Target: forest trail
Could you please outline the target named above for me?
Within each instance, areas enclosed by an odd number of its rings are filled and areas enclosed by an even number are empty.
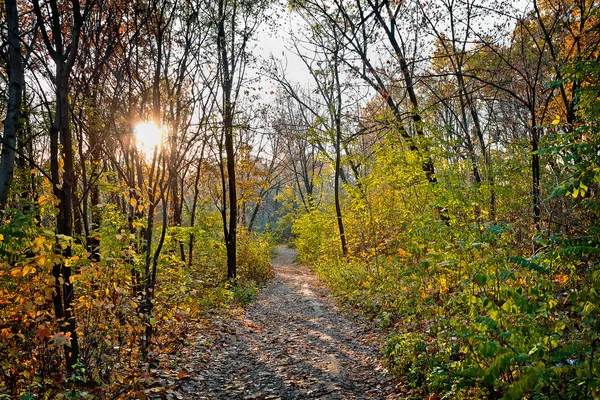
[[[184,378],[172,382],[167,398],[204,399],[392,399],[401,398],[394,390],[394,384],[378,359],[377,336],[367,322],[339,312],[330,296],[329,290],[320,283],[312,271],[294,262],[296,251],[279,246],[278,255],[274,260],[275,276],[259,293],[254,303],[238,318],[219,321],[216,337],[206,344],[206,338],[198,337],[182,357],[180,365],[187,365]],[[200,344],[204,339],[206,346]],[[151,390],[145,393],[151,395]]]

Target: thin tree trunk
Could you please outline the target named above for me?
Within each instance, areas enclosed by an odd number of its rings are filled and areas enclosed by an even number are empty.
[[[199,193],[199,183],[202,161],[202,157],[198,163],[196,175],[194,183],[194,193],[191,211],[190,222],[190,227],[194,229],[195,223],[196,212]],[[189,238],[188,257],[187,261],[188,267],[192,267],[193,251],[195,236],[192,231]],[[202,155],[204,150],[204,143],[202,149]]]
[[[342,131],[341,121],[342,103],[341,85],[339,80],[338,57],[338,53],[339,49],[335,49],[337,50],[334,55],[334,72],[336,96],[336,104],[334,110],[335,114],[334,118],[335,130],[335,172],[334,193],[337,223],[339,232],[343,257],[348,257],[348,252],[343,221],[340,199],[340,185],[341,163],[341,153]]]
[[[79,357],[79,349],[75,318],[72,309],[72,304],[74,297],[74,289],[71,279],[71,268],[64,261],[72,255],[71,242],[73,234],[73,190],[75,186],[75,178],[72,133],[70,128],[69,77],[76,59],[82,27],[89,8],[82,14],[80,1],[71,0],[72,26],[67,35],[70,39],[70,44],[64,42],[61,20],[61,13],[63,12],[56,0],[48,0],[48,9],[50,13],[51,36],[47,29],[48,19],[44,17],[38,0],[33,0],[33,7],[44,44],[56,67],[54,78],[56,100],[54,119],[50,128],[50,139],[51,149],[50,160],[53,191],[59,202],[56,220],[56,233],[70,242],[62,251],[63,261],[52,267],[56,288],[53,299],[57,319],[64,323],[64,327],[70,338],[70,342],[64,347],[67,369],[71,373]],[[63,165],[62,180],[59,168],[59,139],[61,145]],[[89,3],[85,7],[92,7]]]
[[[225,4],[224,0],[220,0],[218,14],[218,45],[219,55],[221,59],[223,98],[223,107],[224,111],[223,120],[223,126],[225,141],[228,198],[229,202],[229,219],[227,232],[225,236],[225,240],[227,256],[227,275],[229,279],[235,279],[237,274],[236,265],[237,214],[237,200],[235,166],[235,153],[233,135],[233,117],[232,90],[233,80],[232,73],[227,52],[227,48],[225,26]]]
[[[72,136],[69,123],[68,72],[61,62],[57,62],[56,73],[56,93],[57,97],[54,123],[50,130],[51,142],[51,169],[54,193],[59,200],[56,230],[58,235],[64,235],[67,240],[71,240],[73,233],[73,190],[75,181]],[[71,267],[67,266],[64,261],[52,267],[56,286],[54,297],[55,312],[58,319],[63,320],[66,330],[70,335],[70,343],[65,346],[65,355],[68,369],[71,370],[78,360],[79,356],[79,349],[76,323],[72,308],[72,304],[74,297],[74,289],[71,279]],[[63,172],[61,181],[59,171],[59,155],[58,148],[59,138],[63,154]],[[71,257],[72,253],[70,242],[62,251],[62,255],[65,259]]]
[[[89,182],[89,197],[90,217],[89,232],[87,238],[86,246],[90,255],[90,260],[96,262],[100,262],[100,239],[97,231],[101,224],[102,215],[98,207],[100,203],[100,197],[99,182],[102,172],[100,166],[102,162],[101,157],[101,148],[98,131],[94,129],[89,138],[90,144],[90,166],[91,168]],[[94,86],[97,87],[100,83],[97,75],[94,80]],[[98,107],[96,99],[93,104]],[[84,218],[88,219],[87,212]],[[86,201],[86,205],[89,203]]]
[[[5,0],[8,30],[8,74],[9,94],[7,106],[7,114],[4,123],[4,133],[0,158],[0,209],[5,209],[9,191],[13,178],[14,172],[15,150],[17,139],[17,133],[19,129],[20,116],[24,79],[24,66],[21,58],[19,30],[18,23],[18,13],[16,0]]]
[[[154,286],[153,284],[151,268],[152,262],[152,255],[151,251],[152,247],[153,228],[155,209],[154,187],[153,178],[155,173],[155,169],[157,161],[157,154],[158,150],[155,146],[153,153],[153,158],[149,176],[148,187],[149,197],[148,202],[149,204],[147,218],[146,217],[147,225],[145,232],[145,252],[144,275],[145,280],[144,287],[144,298],[143,313],[146,318],[145,334],[142,343],[142,353],[145,360],[147,357],[147,352],[148,348],[151,343],[152,332],[151,316],[153,305],[152,299]]]
[[[540,161],[538,152],[539,148],[539,128],[535,125],[537,124],[536,120],[535,111],[531,110],[532,115],[531,148],[532,153],[531,164],[532,181],[533,213],[535,228],[539,233],[541,230],[541,200],[540,171]]]

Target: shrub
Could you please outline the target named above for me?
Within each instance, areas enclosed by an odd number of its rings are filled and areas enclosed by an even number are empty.
[[[412,332],[401,334],[392,334],[387,340],[382,352],[387,361],[387,365],[390,371],[406,380],[411,387],[416,388],[422,388],[431,369],[430,362],[430,357],[425,339],[422,334]]]
[[[238,234],[237,248],[238,278],[243,282],[251,281],[255,283],[263,283],[274,276],[271,259],[271,247],[268,241],[264,240],[257,235],[241,230]]]
[[[299,261],[306,263],[314,263],[323,255],[330,257],[334,255],[339,257],[341,252],[339,242],[339,237],[334,233],[338,230],[335,221],[335,217],[328,213],[315,209],[308,212],[300,214],[293,223],[292,230],[296,237],[294,244],[298,252]]]

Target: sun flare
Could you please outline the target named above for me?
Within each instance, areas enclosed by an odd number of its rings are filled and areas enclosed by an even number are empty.
[[[151,155],[155,148],[156,147],[161,145],[163,137],[163,130],[154,123],[152,122],[140,122],[135,126],[134,130],[134,134],[136,139],[136,143],[138,150],[139,150],[147,155]]]

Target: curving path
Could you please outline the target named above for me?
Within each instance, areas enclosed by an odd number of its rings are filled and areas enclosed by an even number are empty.
[[[368,323],[339,312],[330,297],[329,290],[322,285],[308,268],[294,263],[295,251],[280,246],[278,256],[274,259],[275,277],[260,292],[255,301],[241,318],[218,323],[217,336],[195,350],[191,350],[181,358],[187,365],[186,371],[168,391],[169,398],[200,399],[393,399],[400,398],[390,377],[378,360],[377,344],[378,338]]]

